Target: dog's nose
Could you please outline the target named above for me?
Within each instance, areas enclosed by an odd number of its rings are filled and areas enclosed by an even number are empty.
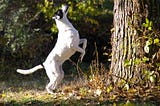
[[[57,16],[53,16],[52,19],[57,19],[57,20],[61,19],[61,17],[56,15]]]
[[[56,17],[52,17],[52,19],[56,19]]]

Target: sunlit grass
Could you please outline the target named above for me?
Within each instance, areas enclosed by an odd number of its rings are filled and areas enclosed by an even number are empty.
[[[89,80],[85,79],[77,79],[79,80],[74,80],[70,82],[65,81],[59,86],[54,95],[51,95],[46,92],[44,88],[43,89],[38,85],[36,86],[36,84],[40,81],[31,82],[33,84],[35,84],[33,88],[31,88],[31,85],[30,82],[25,82],[26,83],[25,86],[17,86],[19,87],[14,86],[9,88],[1,89],[0,98],[0,104],[5,104],[8,106],[26,106],[30,105],[43,106],[41,105],[48,106],[59,106],[57,105],[64,106],[83,106],[87,105],[92,106],[97,105],[118,106],[127,104],[129,104],[125,106],[139,106],[139,104],[143,104],[143,106],[156,106],[155,102],[152,101],[152,102],[146,104],[144,101],[144,103],[140,103],[138,104],[133,101],[134,102],[130,102],[133,100],[128,98],[128,100],[122,97],[120,98],[118,94],[112,93],[112,95],[108,92],[112,92],[110,91],[104,91],[104,89],[97,87],[93,88],[88,85],[90,82]],[[27,83],[29,87],[27,89]],[[118,101],[121,100],[121,102]],[[12,84],[15,85],[17,84]],[[35,86],[37,87],[36,89]],[[114,88],[109,88],[112,89]]]
[[[88,70],[90,72],[82,73],[80,71],[78,75],[78,73],[73,75],[65,75],[65,77],[61,84],[58,87],[54,95],[51,95],[46,92],[45,87],[48,81],[47,76],[43,76],[34,78],[31,74],[31,76],[14,76],[13,79],[0,81],[0,106],[2,105],[13,106],[26,106],[30,105],[37,106],[87,106],[85,105],[92,106],[98,105],[109,106],[155,106],[159,103],[160,103],[157,99],[160,97],[160,92],[158,91],[160,88],[157,87],[148,89],[143,89],[139,87],[135,88],[130,88],[126,90],[118,88],[117,86],[113,86],[112,84],[107,84],[107,80],[109,79],[107,71],[104,66],[105,65],[98,65],[94,63],[93,62]],[[82,68],[81,71],[83,71]]]
[[[25,105],[35,105],[33,104],[40,105],[47,105],[51,106],[56,105],[75,105],[79,106],[87,104],[91,104],[88,102],[93,100],[95,99],[90,95],[90,97],[89,96],[89,94],[83,94],[88,90],[86,86],[84,86],[88,83],[84,81],[84,79],[82,83],[82,79],[77,81],[76,80],[69,82],[64,81],[64,83],[60,85],[60,87],[56,90],[54,95],[51,95],[46,92],[45,89],[39,89],[39,85],[40,84],[36,85],[39,81],[29,82],[23,82],[21,83],[26,83],[21,86],[22,87],[18,86],[18,88],[14,82],[13,86],[8,88],[4,86],[3,91],[1,88],[0,99],[0,103],[2,103],[8,105],[14,105],[18,106]],[[12,85],[9,81],[7,84],[8,85]],[[30,87],[34,84],[33,88]],[[86,99],[86,97],[88,98],[91,98],[90,99]],[[24,87],[27,86],[28,84],[28,87]],[[34,87],[36,86],[37,88]]]

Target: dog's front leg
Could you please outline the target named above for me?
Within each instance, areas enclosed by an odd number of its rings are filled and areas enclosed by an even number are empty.
[[[73,46],[72,48],[76,51],[80,52],[81,53],[81,57],[80,55],[81,58],[80,59],[81,63],[85,54],[85,50],[77,46]]]
[[[79,44],[83,44],[82,48],[85,50],[87,45],[87,39],[83,38],[82,40],[81,38]]]
[[[82,40],[81,38],[79,44],[83,44],[82,47],[84,51],[85,51],[87,44],[87,39],[83,38]],[[86,53],[82,54],[81,55],[81,62],[83,58],[85,54]]]

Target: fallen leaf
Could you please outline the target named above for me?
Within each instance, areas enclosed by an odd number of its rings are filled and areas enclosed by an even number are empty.
[[[98,89],[94,92],[95,96],[100,96],[102,92],[102,90],[100,89]]]

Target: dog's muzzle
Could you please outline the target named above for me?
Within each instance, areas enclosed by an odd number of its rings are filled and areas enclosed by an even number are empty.
[[[51,18],[55,20],[56,19],[60,19],[60,16],[55,16]]]

